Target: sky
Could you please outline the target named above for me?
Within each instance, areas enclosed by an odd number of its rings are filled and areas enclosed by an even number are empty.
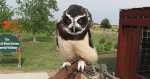
[[[118,25],[119,21],[119,11],[122,9],[134,8],[141,7],[150,7],[150,0],[57,0],[58,4],[59,11],[58,11],[54,13],[55,19],[59,20],[60,19],[62,15],[64,10],[68,8],[69,5],[73,4],[77,4],[82,6],[86,8],[91,12],[93,20],[95,21],[93,22],[100,23],[102,19],[107,18],[110,20],[111,24],[116,25]],[[15,2],[15,0],[7,0],[7,3],[10,7],[14,8],[18,5]],[[15,17],[17,17],[16,15]]]

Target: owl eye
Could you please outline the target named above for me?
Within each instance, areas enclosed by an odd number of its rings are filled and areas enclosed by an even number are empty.
[[[88,18],[87,17],[83,17],[81,18],[77,21],[80,25],[84,25],[83,26],[87,24],[88,20]]]
[[[64,24],[69,25],[71,22],[71,20],[66,16],[64,16],[63,19]]]

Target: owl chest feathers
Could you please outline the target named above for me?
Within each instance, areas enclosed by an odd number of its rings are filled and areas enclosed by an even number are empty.
[[[80,57],[88,61],[91,61],[92,63],[93,60],[91,60],[91,56],[92,58],[93,59],[94,59],[94,61],[97,60],[93,58],[97,57],[97,55],[95,49],[90,46],[89,43],[89,35],[87,32],[85,36],[82,40],[64,40],[60,35],[59,37],[59,33],[57,38],[58,40],[58,45],[59,49],[58,47],[60,53],[64,56],[64,59],[69,60],[69,59],[73,59],[79,57]]]
[[[89,46],[89,43],[88,32],[82,40],[65,40],[60,36],[58,34],[58,43],[59,49],[60,47],[74,49],[72,48],[77,46],[82,47]]]

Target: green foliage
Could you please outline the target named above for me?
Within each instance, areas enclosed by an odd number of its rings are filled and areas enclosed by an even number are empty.
[[[108,19],[106,18],[101,21],[101,26],[99,27],[104,28],[112,28],[112,27]]]
[[[98,52],[99,53],[113,53],[114,51],[117,47],[117,36],[115,34],[111,34],[103,33],[104,34],[93,33],[94,41],[93,39],[94,43],[94,44],[96,48],[96,49]]]
[[[11,19],[12,14],[13,16],[13,11],[10,10],[6,4],[6,0],[0,0],[0,32],[4,31],[2,29],[2,24],[4,20]]]
[[[49,21],[47,26],[47,30],[46,28],[48,36],[52,36],[54,33],[56,29],[56,22],[50,21]]]
[[[52,12],[53,14],[53,12],[58,10],[57,7],[57,1],[55,0],[22,0],[24,1],[20,0],[17,0],[17,2],[19,6],[19,11],[21,12],[17,12],[22,16],[22,22],[24,26],[23,29],[28,32],[30,32],[35,36],[36,33],[44,32],[48,31],[46,30],[49,29],[49,18],[54,16],[53,15]]]

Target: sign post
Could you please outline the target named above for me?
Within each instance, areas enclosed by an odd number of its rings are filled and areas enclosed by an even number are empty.
[[[17,38],[17,36],[10,34],[0,34],[0,53],[8,53],[15,52],[16,53],[16,57],[18,62],[18,68],[22,67],[21,66],[21,56],[20,45],[21,43],[19,38]]]

